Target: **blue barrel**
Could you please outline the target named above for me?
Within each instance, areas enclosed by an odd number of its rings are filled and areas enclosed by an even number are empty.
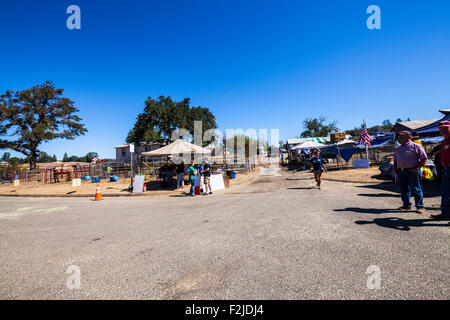
[[[236,171],[233,171],[232,174],[232,178],[230,179],[235,179],[236,177]]]
[[[87,181],[92,179],[92,177],[90,176],[85,176],[81,177],[81,180],[83,180]]]
[[[100,177],[93,177],[92,179],[92,183],[99,183],[101,179]]]
[[[110,178],[110,182],[118,182],[119,181],[119,177],[117,176],[113,176],[111,177]]]

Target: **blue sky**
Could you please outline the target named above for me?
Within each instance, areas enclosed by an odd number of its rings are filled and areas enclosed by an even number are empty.
[[[211,108],[221,129],[233,128],[280,129],[280,137],[284,139],[300,135],[304,118],[324,116],[329,120],[337,120],[339,129],[351,129],[359,125],[364,117],[368,126],[379,124],[385,119],[409,118],[416,120],[439,118],[438,108],[450,108],[450,1],[379,0],[263,1],[198,0],[180,1],[93,0],[50,1],[0,0],[0,91],[25,89],[51,79],[58,88],[65,88],[64,94],[74,100],[89,133],[74,140],[57,140],[41,145],[40,149],[61,158],[65,152],[80,156],[96,150],[102,158],[115,156],[114,146],[123,143],[138,113],[143,110],[145,98],[169,95],[178,100],[190,96],[192,104]],[[76,3],[81,9],[81,30],[67,30],[66,25],[66,7]],[[381,30],[370,30],[366,27],[367,7],[376,3],[381,9]]]

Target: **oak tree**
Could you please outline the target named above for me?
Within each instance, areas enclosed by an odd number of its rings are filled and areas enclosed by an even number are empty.
[[[85,134],[87,130],[81,122],[82,119],[75,114],[79,111],[74,105],[74,103],[71,99],[62,96],[64,90],[56,88],[50,80],[44,83],[25,90],[15,92],[8,90],[0,96],[0,148],[8,148],[26,155],[31,169],[35,169],[37,160],[40,152],[38,148],[41,143],[60,138],[67,139],[73,139],[78,136]]]
[[[186,98],[181,101],[175,101],[170,97],[160,96],[157,100],[150,97],[145,101],[145,107],[143,112],[138,115],[134,126],[130,131],[127,138],[127,143],[134,142],[138,144],[142,141],[155,140],[163,138],[170,139],[174,131],[182,128],[187,130],[190,134],[194,134],[194,121],[202,121],[202,135],[206,130],[217,128],[215,117],[208,108],[199,106],[195,107],[190,106],[190,99]]]

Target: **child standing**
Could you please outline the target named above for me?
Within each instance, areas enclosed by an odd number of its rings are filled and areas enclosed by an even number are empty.
[[[320,191],[321,187],[321,180],[322,172],[327,172],[327,170],[325,166],[326,160],[320,157],[320,153],[321,153],[319,149],[315,149],[314,155],[311,160],[313,166],[313,170],[314,176],[316,182],[316,186]]]

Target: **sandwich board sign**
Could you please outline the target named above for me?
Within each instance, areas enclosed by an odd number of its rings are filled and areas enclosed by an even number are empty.
[[[75,178],[77,179],[72,179],[72,187],[77,187],[81,186],[81,179],[79,178]]]
[[[145,180],[145,176],[143,175],[136,175],[134,179],[133,188],[133,193],[142,193],[143,191],[143,187]]]
[[[212,174],[210,177],[211,192],[212,191],[213,191],[225,189],[225,186],[222,174]],[[202,176],[202,185],[204,186],[203,189],[205,190],[204,182]]]

